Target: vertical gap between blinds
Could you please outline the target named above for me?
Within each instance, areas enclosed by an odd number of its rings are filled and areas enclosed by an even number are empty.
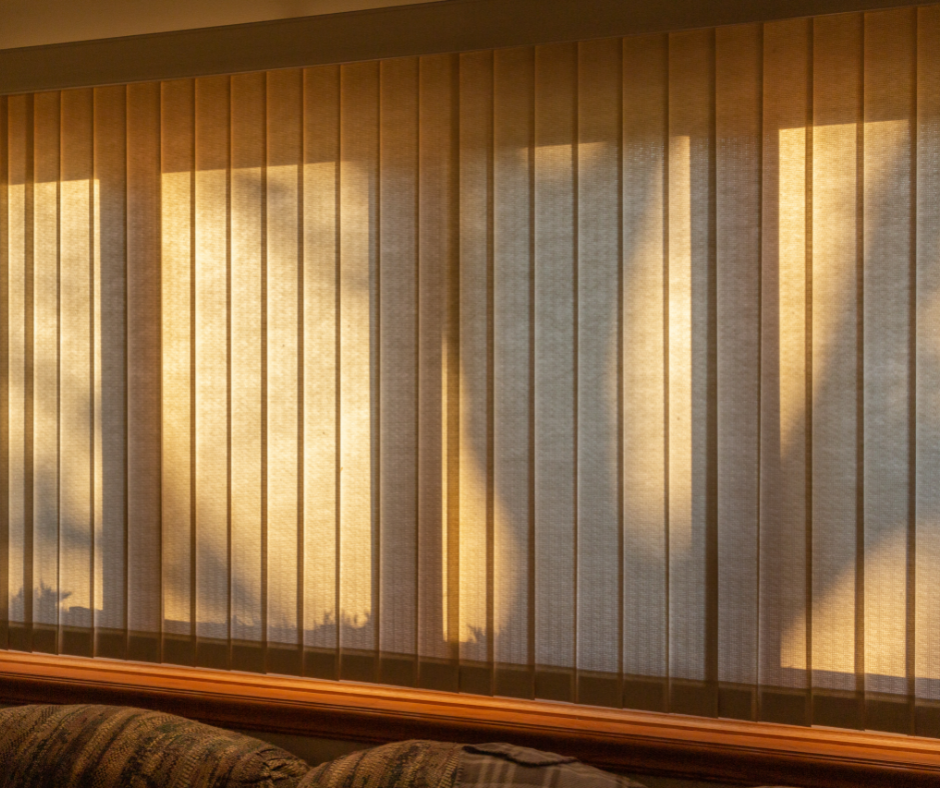
[[[61,404],[62,398],[61,375],[61,355],[62,335],[61,326],[62,304],[62,283],[61,279],[62,237],[61,217],[62,195],[61,172],[62,168],[61,139],[62,92],[54,93],[57,112],[56,117],[56,146],[55,155],[57,172],[55,201],[56,213],[56,241],[55,254],[56,276],[56,311],[58,318],[56,325],[56,419],[55,445],[57,450],[61,445]],[[56,521],[55,525],[56,585],[56,613],[55,648],[60,652],[64,651],[64,642],[61,619],[62,569],[61,520],[62,459],[61,452],[56,451]],[[33,633],[35,639],[35,629]]]
[[[260,239],[261,263],[261,369],[261,640],[264,653],[264,668],[267,673],[271,667],[269,636],[270,616],[270,568],[269,563],[270,549],[268,541],[269,512],[268,411],[269,378],[268,373],[268,239],[268,170],[269,142],[268,123],[270,92],[269,85],[270,75],[266,75],[261,91],[261,100],[263,108],[262,145],[264,151],[261,166],[261,200],[260,209],[261,235]],[[229,552],[231,553],[232,531],[229,527]],[[229,451],[229,469],[233,457]],[[231,323],[232,313],[230,307],[228,316]],[[231,628],[232,617],[230,613],[228,622]],[[231,487],[231,472],[228,480]]]
[[[335,498],[336,502],[335,541],[335,600],[336,642],[335,677],[343,677],[343,638],[341,604],[342,575],[341,558],[342,538],[341,503],[341,446],[342,436],[341,421],[342,413],[340,392],[342,379],[341,328],[343,318],[341,285],[343,216],[341,211],[342,189],[342,164],[344,152],[342,129],[344,118],[343,85],[344,68],[339,65],[336,69],[337,116],[336,125],[336,146],[337,156],[335,180],[336,195],[335,216],[335,341],[334,356],[336,360],[335,389]]]
[[[580,270],[579,228],[580,212],[580,148],[579,143],[580,121],[580,58],[582,43],[573,44],[573,120],[572,140],[574,149],[572,153],[572,263],[572,327],[573,371],[572,380],[573,456],[572,460],[573,472],[572,494],[573,530],[572,538],[573,560],[573,585],[572,614],[573,630],[572,659],[573,663],[571,697],[575,703],[579,702],[580,693],[579,606],[580,581],[579,564],[580,509],[579,481],[579,398],[578,377],[580,366],[579,348],[580,330]]]
[[[664,630],[664,662],[665,684],[662,694],[662,704],[667,712],[672,710],[673,682],[671,653],[672,647],[670,612],[671,608],[671,534],[670,499],[672,492],[670,473],[670,428],[672,421],[669,398],[670,386],[670,337],[671,333],[670,316],[670,256],[669,229],[671,220],[670,207],[670,185],[671,152],[668,137],[672,124],[670,95],[672,75],[671,63],[672,59],[673,36],[667,33],[664,37],[665,61],[665,73],[663,99],[664,131],[666,138],[663,142],[663,226],[662,233],[663,255],[663,286],[664,294],[663,305],[663,373],[664,455],[663,472],[664,480],[663,513],[665,558],[664,563],[664,580],[665,614],[663,624]]]
[[[191,660],[193,665],[197,665],[197,547],[198,543],[196,446],[197,442],[197,397],[196,364],[197,354],[196,341],[197,333],[196,304],[197,285],[196,281],[197,217],[196,192],[197,176],[197,116],[199,100],[198,81],[192,80],[192,121],[193,125],[190,184],[191,203],[190,208],[190,289],[189,364],[190,400],[188,413],[190,430],[189,472],[190,478],[190,568],[189,579],[190,618]]]
[[[414,370],[414,438],[416,471],[414,481],[415,520],[414,563],[416,574],[420,575],[422,563],[422,494],[420,473],[423,466],[424,455],[421,437],[422,357],[422,288],[424,281],[422,274],[422,187],[423,183],[422,148],[423,141],[421,120],[424,98],[422,87],[426,59],[416,57],[414,88],[415,93],[414,112],[415,133],[414,138],[415,186],[413,209],[415,218],[413,235],[415,272],[413,297],[415,309],[414,334],[415,361]],[[413,646],[414,661],[413,666],[414,686],[421,686],[421,656],[422,600],[420,579],[416,578],[413,590],[414,629]]]
[[[122,88],[124,112],[123,124],[124,144],[123,168],[124,178],[123,210],[124,270],[123,307],[123,325],[125,333],[125,341],[123,345],[123,379],[124,448],[123,488],[124,494],[122,511],[123,535],[123,578],[124,604],[122,612],[123,641],[122,646],[125,657],[130,656],[130,618],[129,599],[130,595],[129,572],[130,547],[129,538],[130,508],[129,503],[130,485],[129,440],[130,374],[128,345],[127,338],[130,334],[129,313],[128,260],[130,255],[129,236],[129,219],[130,209],[129,190],[130,150],[129,121],[131,109],[129,100],[130,86]]]
[[[166,462],[164,447],[164,429],[162,423],[162,404],[164,400],[164,386],[163,377],[160,373],[157,378],[157,388],[160,406],[157,411],[161,422],[157,430],[159,444],[156,450],[158,458],[158,474],[159,491],[156,502],[158,530],[157,538],[158,574],[157,591],[159,598],[157,606],[159,617],[157,629],[159,661],[166,661],[165,646],[166,625],[165,586],[165,543],[163,531],[164,513],[164,505],[162,491],[162,470]],[[159,85],[157,92],[157,104],[156,121],[158,134],[163,125],[163,86]],[[157,178],[161,177],[164,167],[163,147],[158,139],[156,162]],[[160,291],[157,295],[157,303],[162,305],[162,275],[163,257],[161,248],[157,258],[161,266],[161,274],[158,280]],[[162,236],[163,218],[162,201],[157,200],[157,224]],[[160,335],[156,341],[160,358],[164,358],[164,345],[162,325]],[[155,310],[162,320],[162,308]],[[127,523],[131,522],[129,513]]]
[[[858,22],[860,27],[861,49],[859,59],[859,99],[856,124],[857,145],[856,152],[856,315],[855,338],[857,376],[856,381],[856,521],[855,646],[856,702],[858,706],[858,715],[864,727],[867,715],[865,700],[866,683],[865,668],[865,546],[865,376],[864,331],[865,282],[864,271],[865,231],[864,203],[865,187],[864,169],[865,143],[865,61],[867,37],[866,15],[859,15]]]
[[[335,70],[335,101],[331,112],[335,117],[335,137],[332,147],[337,159],[332,172],[334,198],[333,275],[333,288],[334,292],[333,313],[334,317],[333,356],[336,366],[332,392],[334,401],[333,424],[334,473],[333,500],[335,561],[333,566],[334,586],[332,599],[334,628],[332,643],[333,649],[331,671],[333,677],[337,678],[341,675],[342,661],[342,642],[340,606],[341,572],[339,561],[342,541],[340,513],[339,506],[341,485],[340,478],[341,405],[339,396],[341,379],[340,349],[341,343],[340,323],[342,315],[340,282],[342,217],[340,213],[342,178],[341,162],[342,150],[341,124],[343,119],[342,88],[342,69],[337,66]]]
[[[618,404],[617,422],[616,485],[617,509],[617,552],[618,560],[617,593],[617,614],[619,625],[617,648],[617,667],[618,673],[616,706],[624,702],[625,642],[626,634],[624,624],[625,602],[625,578],[624,573],[625,553],[624,456],[624,416],[622,410],[624,399],[624,339],[624,229],[623,225],[624,203],[624,42],[616,49],[619,60],[617,71],[619,77],[617,115],[617,210],[618,223],[616,231],[617,276],[616,281],[616,356],[618,360],[617,371],[616,400]]]
[[[89,356],[89,387],[91,391],[88,413],[91,437],[88,489],[90,508],[89,604],[92,630],[91,656],[99,656],[96,608],[96,561],[100,547],[97,540],[97,477],[99,472],[101,445],[98,439],[101,429],[100,415],[102,408],[100,389],[96,390],[96,375],[100,356],[97,351],[100,346],[99,326],[95,320],[97,304],[95,285],[96,272],[100,280],[100,269],[96,270],[95,238],[96,204],[95,185],[99,159],[95,144],[95,132],[98,89],[93,89],[90,96],[91,106],[89,130],[90,146],[89,178],[87,186],[88,202],[87,225],[89,257],[88,274],[89,308],[88,312]]]
[[[536,577],[537,523],[535,462],[536,452],[536,280],[535,260],[536,240],[536,177],[534,156],[536,133],[536,70],[537,66],[536,49],[532,46],[529,51],[532,78],[528,106],[530,117],[528,142],[530,153],[527,163],[528,253],[527,257],[528,269],[528,388],[527,491],[529,552],[527,558],[527,608],[529,612],[527,624],[527,664],[529,671],[527,696],[534,699],[536,695],[537,654],[536,650],[537,592]]]
[[[908,700],[908,725],[906,734],[917,735],[916,703],[916,605],[917,583],[916,577],[917,555],[917,458],[918,382],[917,369],[918,357],[917,338],[919,326],[917,304],[919,295],[917,272],[918,233],[917,228],[918,203],[919,93],[919,60],[920,12],[914,8],[910,45],[913,52],[911,62],[912,70],[913,102],[911,124],[911,146],[909,169],[911,174],[910,193],[910,256],[908,268],[910,287],[908,306],[910,317],[910,326],[908,340],[909,366],[908,419],[908,500],[906,590],[906,634],[905,665]]]
[[[494,302],[495,248],[494,244],[496,199],[494,188],[496,109],[496,84],[497,66],[496,53],[492,53],[490,59],[490,79],[489,90],[490,98],[486,172],[487,209],[486,226],[486,427],[486,505],[486,554],[485,558],[486,600],[487,661],[490,666],[487,691],[494,695],[496,687],[495,656],[494,598],[495,594],[494,560],[495,538],[495,476],[494,472],[495,450],[494,444],[495,368],[494,348],[495,330],[495,313]]]
[[[706,548],[705,563],[706,567],[705,586],[706,601],[705,620],[705,677],[708,685],[706,707],[710,716],[718,716],[719,698],[719,643],[718,634],[719,594],[718,582],[719,560],[718,541],[719,537],[718,506],[719,485],[718,448],[718,314],[717,183],[717,48],[716,31],[710,31],[708,39],[708,73],[710,95],[708,126],[708,234],[707,335],[706,344],[708,357],[707,376],[707,425],[706,494],[707,508],[705,532]]]
[[[813,328],[813,238],[814,222],[813,186],[814,158],[815,55],[815,21],[809,20],[807,34],[807,67],[808,73],[805,115],[806,119],[805,178],[806,201],[805,218],[806,253],[805,338],[806,373],[805,408],[806,477],[805,482],[806,507],[805,576],[805,607],[806,613],[805,632],[806,652],[805,656],[806,690],[804,721],[807,725],[813,718],[813,615],[814,606],[812,573],[814,536],[813,525],[814,500],[813,495],[813,393],[814,389]]]
[[[298,254],[297,277],[297,341],[299,362],[297,368],[297,469],[297,562],[296,566],[297,578],[296,614],[297,644],[300,674],[305,676],[305,625],[306,619],[305,598],[308,591],[306,580],[306,555],[303,523],[307,503],[304,482],[304,471],[306,463],[304,434],[307,417],[305,393],[306,389],[305,360],[307,352],[305,337],[307,315],[305,309],[306,268],[308,253],[304,236],[305,195],[304,166],[307,156],[305,126],[306,108],[303,70],[297,70],[298,103],[295,108],[299,119],[298,163],[296,181],[297,194],[296,239]]]
[[[757,514],[756,531],[755,605],[754,616],[758,629],[756,633],[753,672],[755,685],[752,689],[751,714],[753,719],[761,719],[761,693],[759,689],[761,670],[761,641],[759,629],[761,618],[761,570],[762,534],[760,514],[762,510],[762,487],[761,483],[762,467],[763,421],[761,417],[764,396],[762,371],[763,367],[764,281],[762,274],[764,266],[764,203],[761,197],[764,192],[764,150],[765,146],[764,125],[765,121],[764,100],[765,37],[766,27],[762,23],[758,29],[758,47],[757,58],[759,73],[757,80],[759,90],[757,111],[758,115],[757,160],[759,164],[757,172],[757,260],[758,271],[757,286],[757,323],[758,333],[757,350],[757,409],[756,438],[757,448],[756,495],[755,510]]]
[[[447,542],[446,553],[447,619],[446,634],[448,658],[454,675],[450,683],[453,688],[460,688],[460,641],[459,574],[461,566],[460,541],[460,515],[459,504],[461,489],[458,467],[458,460],[461,444],[459,432],[460,412],[460,389],[459,368],[461,361],[461,310],[459,287],[461,264],[460,252],[462,239],[459,200],[452,195],[459,195],[462,181],[460,144],[459,140],[462,118],[460,99],[460,89],[464,62],[462,56],[454,55],[452,61],[450,93],[451,103],[450,127],[452,136],[450,163],[453,181],[449,219],[452,223],[453,236],[445,278],[446,298],[444,338],[446,403],[445,407],[444,478],[446,508],[443,514],[446,522],[444,529]]]
[[[382,238],[382,181],[384,160],[382,146],[383,139],[381,99],[387,65],[381,62],[376,70],[375,103],[375,142],[374,155],[376,160],[374,178],[374,247],[370,256],[370,291],[372,298],[368,318],[371,326],[370,383],[373,423],[378,428],[372,430],[371,462],[372,485],[371,514],[372,527],[373,571],[371,598],[372,617],[369,625],[373,633],[370,677],[372,681],[379,681],[379,654],[381,629],[383,624],[381,587],[383,572],[382,558],[384,517],[381,504],[384,476],[381,463],[382,435],[386,414],[382,404],[383,387],[381,377],[383,328],[381,322],[383,314],[382,304],[383,286],[382,265],[383,261]]]
[[[234,78],[228,76],[225,126],[227,149],[225,181],[225,261],[226,265],[224,311],[226,359],[225,384],[226,429],[225,434],[225,564],[226,570],[224,656],[221,663],[225,668],[232,669],[232,614],[233,520],[232,470],[233,456],[232,426],[234,413],[232,384],[233,378],[232,305],[233,279],[233,171],[234,140],[233,125],[233,94]],[[261,617],[265,617],[265,588],[262,584]],[[261,486],[264,487],[264,476],[262,468]],[[262,629],[262,649],[265,636]],[[262,529],[264,514],[262,509]]]

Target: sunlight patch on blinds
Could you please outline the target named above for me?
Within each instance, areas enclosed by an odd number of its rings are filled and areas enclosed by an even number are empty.
[[[0,520],[0,647],[370,682],[737,718],[940,734],[940,497],[940,371],[935,323],[939,316],[940,8],[924,7],[686,32],[0,98],[0,386],[3,498]]]

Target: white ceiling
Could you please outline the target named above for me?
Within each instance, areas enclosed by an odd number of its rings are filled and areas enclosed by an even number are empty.
[[[437,0],[0,0],[0,49],[31,46],[263,21],[441,1]]]

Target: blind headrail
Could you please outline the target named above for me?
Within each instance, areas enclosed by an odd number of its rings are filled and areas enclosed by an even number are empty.
[[[286,68],[430,54],[449,53],[671,31],[930,4],[936,0],[725,0],[720,3],[703,3],[698,0],[672,0],[668,3],[651,3],[640,0],[451,0],[445,2],[362,10],[351,12],[8,49],[0,49],[0,95]]]

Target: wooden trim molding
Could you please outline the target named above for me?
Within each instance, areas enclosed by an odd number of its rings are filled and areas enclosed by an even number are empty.
[[[724,720],[446,693],[372,685],[14,652],[0,652],[0,703],[98,703],[131,705],[179,714],[221,726],[379,743],[410,738],[473,741],[503,740],[568,754],[607,769],[750,784],[767,783],[807,786],[923,786],[940,784],[940,741],[908,736]]]
[[[718,3],[695,0],[449,0],[442,2],[208,28],[0,50],[0,94],[147,81],[441,53],[447,53],[707,27],[817,15],[929,4],[937,0],[722,0]]]

